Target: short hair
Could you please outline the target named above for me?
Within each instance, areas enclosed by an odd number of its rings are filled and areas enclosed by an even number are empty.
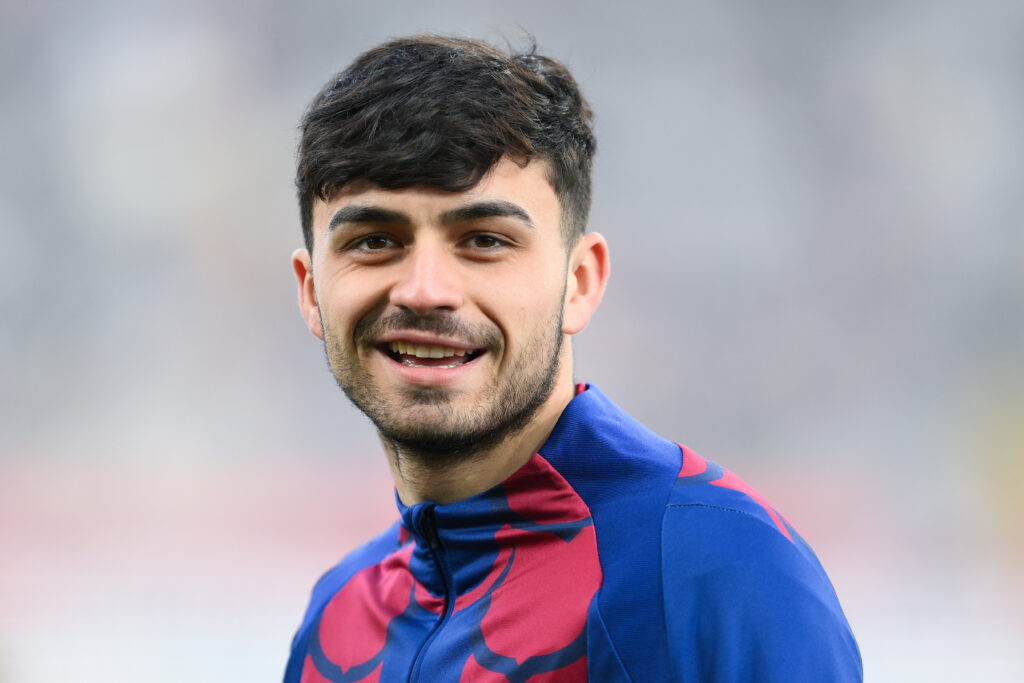
[[[346,185],[361,178],[391,190],[420,184],[454,192],[470,189],[505,155],[523,166],[537,158],[550,163],[549,181],[561,205],[561,229],[567,245],[585,230],[590,207],[592,159],[597,145],[592,130],[592,112],[567,68],[555,59],[536,54],[535,44],[522,54],[507,54],[481,41],[425,35],[391,40],[362,54],[345,70],[333,77],[313,99],[300,124],[296,182],[306,249],[313,250],[312,209],[315,199],[325,200]]]

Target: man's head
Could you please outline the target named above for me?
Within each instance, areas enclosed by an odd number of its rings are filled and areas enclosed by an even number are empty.
[[[607,251],[601,235],[583,233],[589,206],[591,160],[594,148],[587,107],[568,72],[559,63],[532,53],[510,58],[482,43],[425,37],[390,42],[361,56],[317,96],[304,120],[297,181],[307,248],[293,254],[302,312],[312,333],[324,340],[331,371],[349,398],[372,419],[393,450],[440,462],[482,453],[519,433],[523,438],[539,425],[551,426],[572,394],[571,352],[565,338],[583,329],[600,299],[607,276]]]
[[[364,53],[347,69],[330,80],[312,102],[302,122],[296,182],[306,249],[313,251],[312,210],[315,199],[325,200],[349,183],[364,179],[388,190],[420,185],[456,192],[472,188],[504,156],[524,165],[531,160],[548,161],[550,182],[560,202],[566,244],[572,244],[585,228],[590,206],[592,160],[595,148],[590,109],[568,70],[558,62],[530,51],[512,57],[480,41],[421,36],[394,40]]]

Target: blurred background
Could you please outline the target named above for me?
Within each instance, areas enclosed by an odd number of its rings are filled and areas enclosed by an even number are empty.
[[[1024,4],[1017,1],[741,2],[301,2],[0,0],[0,682],[278,681],[311,587],[322,571],[395,518],[391,485],[374,431],[334,385],[319,345],[299,318],[289,254],[301,241],[292,183],[297,120],[320,85],[362,51],[391,36],[433,31],[522,45],[529,31],[544,52],[569,63],[595,109],[599,145],[591,226],[612,245],[613,277],[601,311],[575,342],[578,379],[590,381],[655,430],[736,471],[777,506],[813,545],[830,574],[861,645],[868,681],[1024,681]]]

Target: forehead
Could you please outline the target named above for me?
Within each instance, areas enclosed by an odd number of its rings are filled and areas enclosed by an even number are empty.
[[[339,210],[352,205],[381,207],[407,215],[414,225],[435,222],[444,214],[455,208],[476,202],[493,201],[507,202],[521,208],[539,231],[558,235],[561,216],[561,207],[550,181],[550,166],[545,160],[533,160],[524,167],[507,158],[501,158],[476,185],[462,192],[451,192],[427,186],[415,186],[391,190],[364,180],[355,181],[338,190],[326,201],[314,200],[312,219],[315,239],[322,239],[332,218]]]

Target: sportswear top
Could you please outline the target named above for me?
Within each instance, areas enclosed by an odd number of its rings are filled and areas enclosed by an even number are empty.
[[[398,502],[400,520],[382,535],[356,550],[320,579],[293,643],[285,683],[336,681],[496,681],[542,683],[601,682],[743,682],[862,681],[859,650],[830,582],[815,555],[783,516],[737,477],[679,445],[657,437],[618,408],[598,388],[580,386],[540,451],[503,483],[476,496],[444,506],[428,502],[407,507]]]

